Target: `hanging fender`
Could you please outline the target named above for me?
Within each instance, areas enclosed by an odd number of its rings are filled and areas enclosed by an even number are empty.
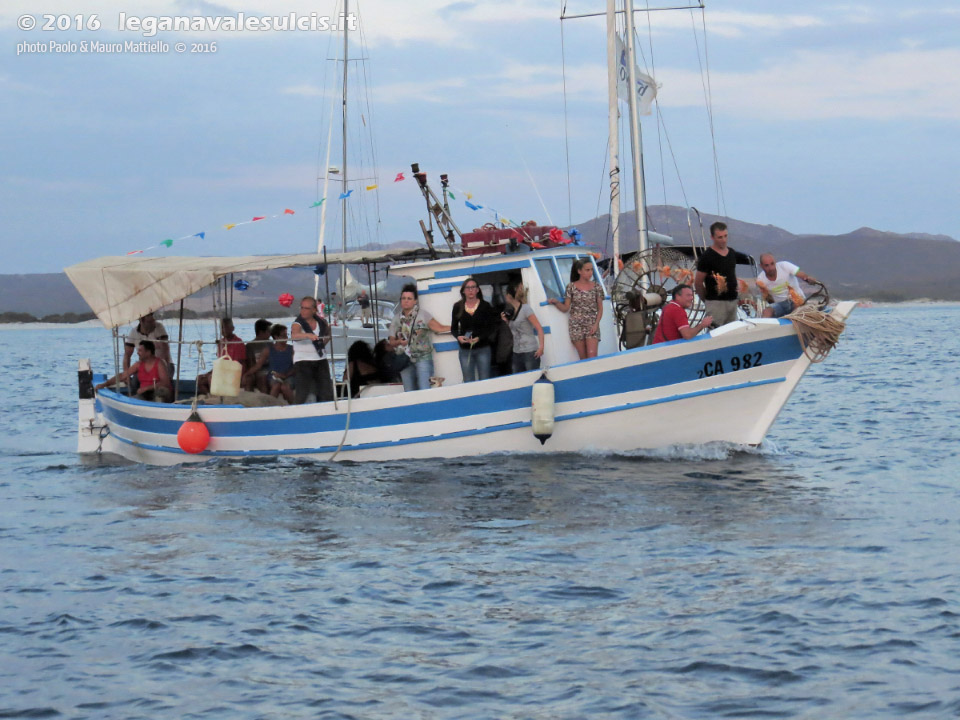
[[[554,385],[547,377],[545,372],[533,385],[531,405],[532,411],[532,428],[534,435],[543,445],[553,432],[554,426],[554,410],[555,398]]]

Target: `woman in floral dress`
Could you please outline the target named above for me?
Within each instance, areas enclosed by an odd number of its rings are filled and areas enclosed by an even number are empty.
[[[569,312],[569,336],[581,359],[596,357],[600,338],[599,326],[603,311],[604,288],[594,280],[593,265],[589,260],[579,259],[573,263],[571,271],[571,282],[566,286],[565,299],[561,302],[555,298],[550,298],[548,302],[564,312]]]

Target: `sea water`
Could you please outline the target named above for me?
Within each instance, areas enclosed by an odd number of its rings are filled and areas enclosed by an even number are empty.
[[[931,305],[857,309],[837,350],[805,378],[761,448],[688,447],[628,455],[492,456],[460,460],[325,464],[286,459],[161,468],[82,460],[75,455],[76,358],[91,357],[96,368],[113,374],[109,334],[96,327],[1,330],[3,403],[0,483],[0,718],[481,718],[954,717],[960,714],[960,543],[958,333],[960,306]],[[476,453],[497,452],[480,437]]]

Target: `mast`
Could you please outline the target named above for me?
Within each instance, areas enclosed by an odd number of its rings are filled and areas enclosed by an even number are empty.
[[[330,156],[332,133],[332,126],[334,106],[331,101],[327,143],[324,165],[324,183],[322,196],[323,202],[321,209],[320,226],[318,240],[317,255],[323,254],[324,249],[324,243],[326,211],[329,204],[327,201],[330,175],[330,168],[329,164]],[[315,275],[314,291],[313,295],[315,299],[319,298],[319,275]]]
[[[619,61],[616,48],[616,0],[607,0],[607,43],[608,65],[608,116],[609,126],[608,135],[610,194],[610,218],[612,233],[612,250],[614,258],[619,258],[620,251],[619,244],[620,184],[619,153],[618,120],[619,113],[617,84]]]
[[[342,180],[343,193],[348,192],[347,184],[348,180],[347,151],[347,105],[348,73],[348,30],[349,24],[347,20],[349,12],[349,0],[344,0],[343,25],[343,66],[342,99]],[[346,253],[347,245],[347,205],[345,201],[342,206],[342,251]]]
[[[633,185],[637,224],[638,247],[641,252],[647,249],[648,234],[646,225],[644,191],[644,183],[642,173],[642,141],[637,110],[635,45],[634,43],[633,0],[625,0],[625,24],[628,77],[628,98],[631,144],[631,167],[633,175]]]

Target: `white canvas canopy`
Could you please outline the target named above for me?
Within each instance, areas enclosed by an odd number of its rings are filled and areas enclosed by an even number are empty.
[[[145,258],[138,256],[108,256],[67,267],[65,272],[92,310],[107,328],[117,327],[137,320],[144,315],[181,300],[213,284],[226,275],[282,268],[315,266],[321,264],[357,264],[390,262],[428,256],[425,248],[355,251],[322,255],[316,254],[228,257],[177,257]]]

